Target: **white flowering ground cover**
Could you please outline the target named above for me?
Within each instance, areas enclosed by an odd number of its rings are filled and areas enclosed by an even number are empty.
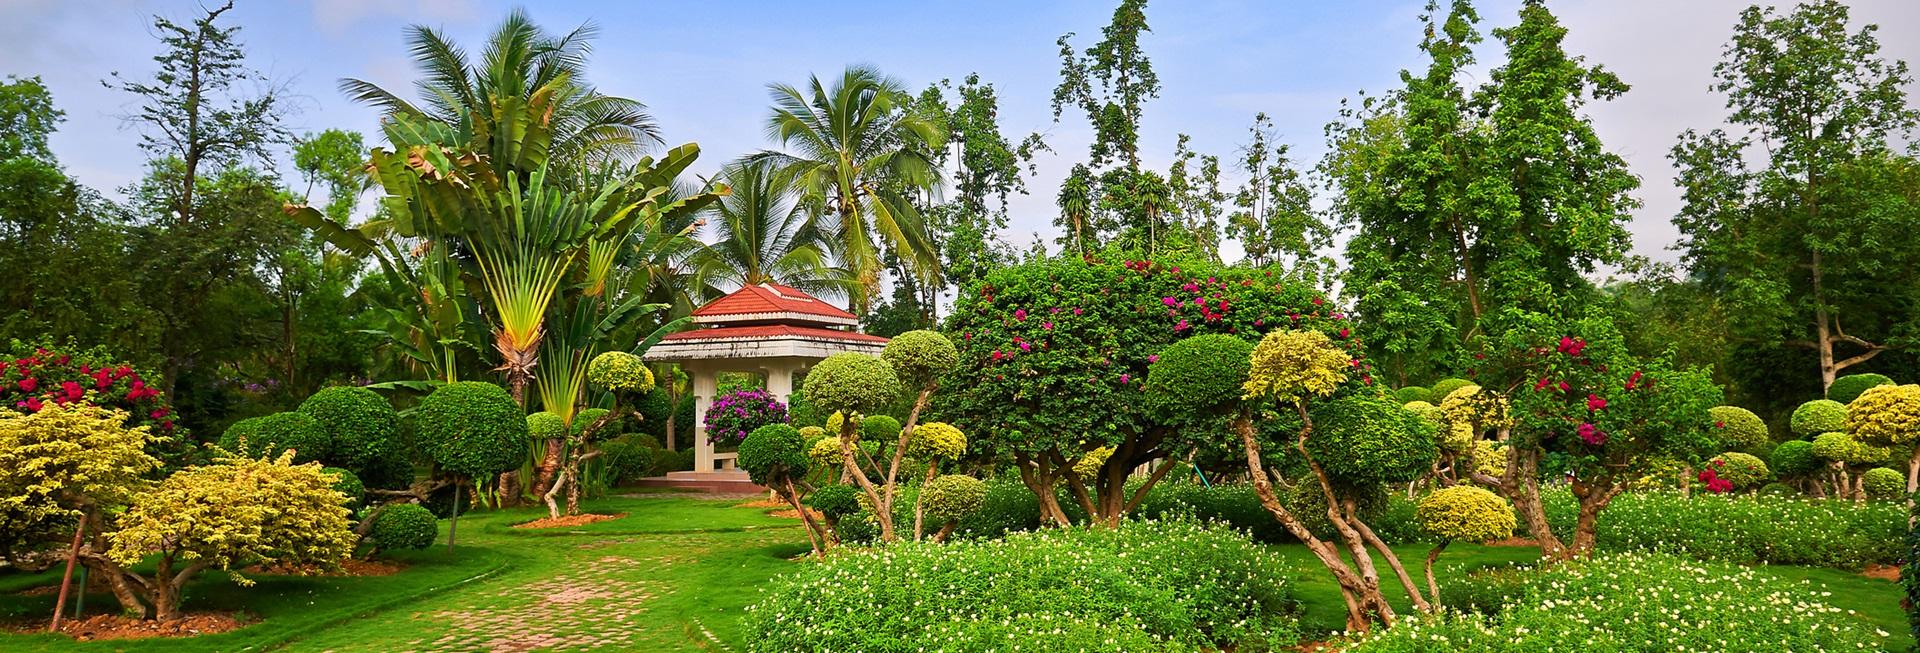
[[[1801,565],[1856,569],[1870,563],[1893,564],[1902,556],[1906,519],[1903,505],[1890,501],[1872,501],[1860,506],[1852,502],[1750,494],[1718,495],[1699,493],[1684,498],[1677,490],[1624,493],[1602,512],[1596,525],[1597,544],[1602,551],[1660,550],[1692,558],[1747,564]],[[1562,488],[1544,493],[1550,520],[1558,533],[1571,533],[1576,508],[1570,494]]]
[[[1433,651],[1529,653],[1555,651],[1602,653],[1709,651],[1730,653],[1854,651],[1882,651],[1891,633],[1863,620],[1857,613],[1831,605],[1832,593],[1804,582],[1785,579],[1759,569],[1695,561],[1658,553],[1627,553],[1560,565],[1516,583],[1509,577],[1479,591],[1504,597],[1487,603],[1505,604],[1495,615],[1465,612],[1412,620],[1363,640],[1346,650],[1350,653],[1405,653]]]

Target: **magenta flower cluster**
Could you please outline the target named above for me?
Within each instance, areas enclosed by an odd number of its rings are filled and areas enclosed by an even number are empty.
[[[734,391],[716,398],[709,407],[704,417],[706,435],[715,445],[736,446],[749,434],[760,427],[775,424],[788,423],[788,407],[766,390],[752,389]]]

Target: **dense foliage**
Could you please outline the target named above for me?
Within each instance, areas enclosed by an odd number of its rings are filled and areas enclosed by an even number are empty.
[[[250,457],[276,457],[284,451],[295,451],[295,461],[308,462],[327,460],[331,455],[333,442],[326,429],[312,416],[303,412],[283,412],[238,421],[229,427],[220,439],[219,445],[228,451]]]
[[[418,440],[425,450],[444,470],[471,478],[482,478],[518,466],[529,439],[528,422],[522,410],[505,389],[493,384],[478,382],[456,382],[439,387],[421,401],[412,416]]]
[[[161,461],[146,453],[153,437],[148,426],[129,427],[124,412],[85,404],[66,405],[54,404],[32,414],[0,410],[0,558],[18,565],[18,556],[58,542],[81,515],[123,507],[144,489],[144,476],[161,466]]]
[[[363,475],[381,470],[387,460],[405,456],[399,425],[399,418],[391,403],[371,390],[353,386],[336,386],[320,390],[301,403],[298,412],[313,418],[327,435],[330,449],[322,460]]]
[[[366,538],[376,552],[387,552],[411,549],[425,549],[432,546],[438,534],[437,520],[428,509],[416,504],[403,503],[385,506],[375,518]]]
[[[1596,530],[1598,550],[1610,552],[1649,550],[1737,564],[1803,565],[1855,569],[1870,563],[1891,564],[1902,556],[1901,538],[1906,526],[1902,507],[1880,502],[1857,505],[1848,501],[1809,500],[1798,496],[1740,495],[1695,493],[1690,497],[1671,491],[1625,493],[1599,517]],[[1545,497],[1548,517],[1556,529],[1570,528],[1576,518],[1577,502],[1565,491],[1548,491]]]
[[[744,389],[725,394],[715,398],[710,405],[704,419],[705,433],[710,441],[720,446],[739,446],[747,436],[763,426],[787,423],[787,406],[767,391],[756,389]]]

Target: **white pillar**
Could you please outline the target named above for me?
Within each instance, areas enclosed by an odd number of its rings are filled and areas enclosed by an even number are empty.
[[[790,396],[793,391],[793,377],[797,367],[793,361],[785,360],[771,360],[762,368],[766,381],[766,390],[783,404],[791,406]]]
[[[704,365],[695,365],[689,364],[685,366],[691,378],[692,391],[694,395],[693,436],[695,451],[694,472],[714,472],[714,447],[707,437],[703,419],[717,393],[717,378],[714,370]]]

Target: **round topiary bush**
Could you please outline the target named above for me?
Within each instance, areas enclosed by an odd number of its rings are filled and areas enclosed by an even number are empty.
[[[965,454],[968,442],[965,434],[956,427],[943,422],[929,422],[915,427],[905,453],[916,460],[927,461],[937,459],[954,460]]]
[[[344,505],[350,510],[357,510],[364,500],[366,489],[359,477],[347,469],[336,467],[324,467],[322,472],[335,478],[332,488],[347,496],[347,501]]]
[[[1394,391],[1395,398],[1403,404],[1414,402],[1422,402],[1431,404],[1436,397],[1430,388],[1419,386],[1407,386]]]
[[[614,392],[639,394],[647,392],[655,388],[655,378],[640,357],[624,351],[609,351],[596,356],[588,365],[588,381],[594,385]]]
[[[1437,428],[1444,424],[1444,414],[1439,407],[1426,401],[1417,400],[1404,403],[1402,407],[1432,424]]]
[[[958,521],[978,510],[984,502],[987,494],[987,484],[981,480],[967,475],[951,474],[937,477],[926,484],[922,491],[922,500],[926,515],[936,524]]]
[[[342,467],[365,473],[377,460],[402,455],[398,414],[387,400],[371,390],[355,386],[337,386],[323,389],[310,396],[299,406],[298,411],[313,418],[327,434],[330,441],[328,459]]]
[[[1846,406],[1834,400],[1821,399],[1804,403],[1793,412],[1790,419],[1791,430],[1798,436],[1804,438],[1812,438],[1823,433],[1839,431],[1845,428]]]
[[[886,444],[893,444],[897,442],[902,430],[902,426],[899,420],[887,415],[874,415],[863,418],[859,424],[859,437],[863,440]]]
[[[1472,381],[1458,378],[1447,378],[1433,383],[1430,387],[1431,397],[1438,399],[1444,399],[1459,388],[1471,385],[1475,385]]]
[[[859,499],[864,494],[859,490],[849,485],[833,484],[818,488],[805,499],[806,505],[832,521],[859,511],[861,507]]]
[[[1837,377],[1827,390],[1827,398],[1843,404],[1849,404],[1867,390],[1874,387],[1885,385],[1892,385],[1896,382],[1884,375],[1873,373],[1865,373]]]
[[[568,435],[568,427],[562,417],[551,412],[541,411],[526,416],[529,437],[533,440],[540,441],[563,438]]]
[[[432,546],[437,536],[437,519],[427,508],[415,504],[405,503],[385,506],[374,519],[367,536],[375,551],[383,552],[407,549],[425,549]]]
[[[283,412],[238,421],[228,428],[219,441],[220,447],[238,455],[251,458],[267,457],[272,458],[289,449],[295,450],[295,463],[313,462],[325,459],[330,451],[330,439],[320,423],[309,415],[298,412]]]
[[[1473,486],[1459,485],[1436,490],[1421,499],[1416,505],[1415,520],[1424,531],[1442,540],[1451,541],[1486,542],[1510,537],[1518,524],[1512,506],[1504,499],[1487,490]]]
[[[842,454],[838,438],[832,437],[823,437],[814,441],[808,446],[807,455],[810,462],[813,466],[821,468],[836,468],[844,466]]]
[[[1906,478],[1904,474],[1894,469],[1883,467],[1877,467],[1863,472],[1860,477],[1861,486],[1868,497],[1875,499],[1894,499],[1905,495]]]
[[[1841,432],[1828,432],[1816,436],[1812,443],[1812,450],[1815,455],[1824,460],[1856,465],[1875,464],[1885,462],[1891,457],[1891,449],[1871,446],[1860,442],[1847,433]]]
[[[1506,473],[1508,460],[1508,448],[1490,440],[1478,440],[1474,443],[1474,447],[1470,461],[1473,470],[1482,474],[1499,477]]]
[[[736,462],[741,469],[747,472],[754,483],[770,488],[781,486],[792,480],[805,476],[810,467],[809,458],[798,430],[786,424],[772,424],[758,427],[741,442]]]
[[[576,413],[570,430],[571,434],[577,436],[583,435],[586,430],[593,427],[596,423],[608,414],[611,410],[603,408],[585,408]],[[611,420],[592,434],[588,441],[602,441],[610,438],[618,434],[618,420]]]
[[[786,424],[788,407],[767,391],[758,389],[736,391],[717,397],[710,405],[704,419],[706,437],[716,445],[727,446],[738,445],[750,434],[761,427],[773,424]]]
[[[1383,396],[1360,395],[1324,403],[1312,410],[1313,430],[1306,442],[1307,450],[1336,482],[1349,485],[1409,481],[1425,473],[1437,456],[1433,426]]]
[[[1764,463],[1758,457],[1739,452],[1726,452],[1709,461],[1708,465],[1714,470],[1717,477],[1730,483],[1733,490],[1742,490],[1754,488],[1772,479],[1772,474]]]
[[[1318,331],[1269,331],[1253,349],[1243,396],[1250,399],[1286,400],[1312,396],[1317,397],[1330,395],[1346,380],[1352,357],[1325,334]]]
[[[1245,340],[1230,334],[1207,334],[1179,340],[1161,351],[1157,360],[1149,364],[1145,389],[1148,407],[1173,421],[1181,421],[1194,416],[1209,416],[1226,412],[1241,399],[1248,377],[1254,346]]]
[[[891,365],[882,359],[872,355],[850,352],[843,352],[829,356],[816,365],[806,376],[803,391],[807,401],[822,411],[846,413],[878,413],[900,395],[902,386]]]
[[[505,389],[489,383],[467,381],[442,385],[422,400],[411,415],[419,442],[443,469],[470,478],[484,478],[517,466],[526,453],[529,436],[526,414]]]
[[[1719,441],[1720,448],[1731,451],[1752,452],[1759,451],[1772,441],[1766,424],[1759,416],[1744,408],[1733,406],[1719,406],[1709,410],[1710,417],[1714,420],[1715,434]]]
[[[1848,432],[1864,444],[1910,450],[1920,438],[1920,385],[1883,385],[1867,389],[1847,407],[1845,425]]]
[[[604,443],[600,448],[606,471],[612,483],[617,485],[649,476],[654,466],[657,447],[650,447],[627,436]]]
[[[941,333],[929,330],[914,330],[894,336],[882,350],[881,357],[893,370],[899,381],[911,389],[919,389],[927,387],[942,374],[958,365],[959,355],[953,342]]]
[[[1819,469],[1822,463],[1820,457],[1814,453],[1814,443],[1803,440],[1790,440],[1775,447],[1768,459],[1770,470],[1782,477],[1795,477],[1811,473]]]
[[[1758,493],[1765,496],[1784,497],[1791,497],[1799,495],[1799,491],[1790,485],[1777,482],[1773,482],[1763,485],[1758,491]]]

